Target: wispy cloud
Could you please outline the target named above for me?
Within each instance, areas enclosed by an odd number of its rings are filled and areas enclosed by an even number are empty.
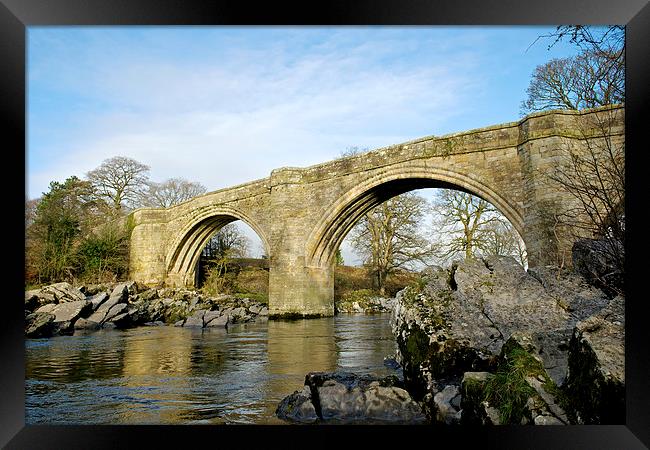
[[[475,49],[453,47],[452,40],[419,42],[413,33],[405,35],[390,29],[385,40],[381,34],[367,35],[362,30],[306,33],[312,39],[306,44],[295,44],[303,30],[292,30],[285,36],[271,29],[278,40],[264,42],[264,33],[247,43],[241,33],[235,36],[206,33],[198,48],[188,48],[184,55],[175,48],[166,52],[151,38],[128,48],[128,37],[104,30],[85,45],[74,40],[75,32],[62,36],[49,29],[30,41],[30,46],[55,49],[38,59],[39,48],[30,64],[31,128],[41,127],[57,117],[39,111],[37,105],[49,96],[60,99],[57,114],[69,116],[75,128],[58,131],[59,142],[48,141],[49,133],[30,140],[28,169],[29,195],[33,198],[45,189],[49,181],[92,170],[105,159],[117,155],[127,155],[151,166],[152,179],[180,176],[203,183],[211,190],[267,176],[273,168],[290,165],[304,166],[332,159],[349,145],[383,146],[435,132],[446,122],[470,108],[472,96],[485,87],[485,81],[472,75],[482,59]],[[81,105],[97,105],[83,109],[83,115],[73,111]],[[217,47],[208,59],[203,48]],[[224,41],[237,46],[235,53],[232,46],[218,48]]]

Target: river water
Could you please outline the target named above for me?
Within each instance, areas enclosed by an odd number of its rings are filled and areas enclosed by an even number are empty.
[[[227,329],[193,329],[168,326],[142,327],[126,330],[102,330],[91,334],[26,340],[26,424],[287,424],[273,415],[280,399],[302,388],[307,372],[342,370],[363,374],[402,376],[401,370],[384,365],[384,357],[393,356],[397,348],[389,323],[389,314],[344,314],[329,318],[289,321],[267,321],[232,325]]]

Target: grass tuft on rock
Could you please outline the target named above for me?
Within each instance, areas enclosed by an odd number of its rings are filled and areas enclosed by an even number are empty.
[[[526,382],[525,377],[530,376],[536,376],[544,373],[543,367],[539,361],[523,349],[515,347],[511,349],[493,377],[488,380],[485,387],[485,400],[491,405],[497,408],[500,414],[500,420],[502,424],[519,424],[527,412],[526,403],[529,398],[536,395],[535,390]]]

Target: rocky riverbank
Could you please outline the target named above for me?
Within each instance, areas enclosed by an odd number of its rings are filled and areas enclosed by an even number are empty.
[[[312,372],[306,375],[304,388],[284,398],[277,407],[276,414],[279,418],[295,423],[311,424],[316,423],[343,424],[424,424],[427,420],[420,405],[412,399],[398,378],[394,376],[381,378],[368,375],[361,375],[344,372]]]
[[[609,298],[604,292],[588,284],[581,276],[548,268],[526,271],[510,257],[491,257],[463,261],[448,269],[436,268],[426,271],[421,282],[398,293],[392,319],[392,326],[398,342],[406,389],[422,404],[429,420],[434,423],[531,424],[624,424],[624,297]]]
[[[335,313],[363,313],[370,314],[391,312],[394,308],[396,302],[395,298],[389,298],[377,296],[372,290],[367,289],[363,289],[350,292],[335,302]]]
[[[115,284],[83,286],[76,288],[67,283],[60,283],[25,292],[25,335],[30,338],[47,337],[58,335],[68,335],[110,328],[124,329],[139,326],[169,325],[202,328],[226,327],[230,324],[261,320],[266,320],[268,316],[268,306],[252,300],[226,295],[211,297],[187,289],[146,289],[131,281]]]

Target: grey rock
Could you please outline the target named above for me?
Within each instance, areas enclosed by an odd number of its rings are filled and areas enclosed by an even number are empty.
[[[227,327],[227,326],[229,322],[229,316],[227,315],[221,315],[219,316],[214,318],[207,322],[205,326],[208,327]]]
[[[57,305],[58,304],[53,303],[49,303],[42,306],[36,309],[35,313],[49,313],[53,312]]]
[[[297,391],[283,399],[278,406],[276,410],[276,414],[280,419],[302,423],[315,423],[319,418],[311,397],[311,390],[308,386],[304,386],[302,391]]]
[[[108,293],[106,292],[100,292],[96,294],[87,298],[87,300],[91,302],[93,307],[93,311],[96,311],[109,297]]]
[[[214,319],[215,319],[221,316],[221,312],[219,311],[206,311],[203,317],[203,323],[207,326],[208,323]]]
[[[89,330],[87,331],[97,330],[101,328],[101,326],[99,323],[88,320],[89,319],[79,318],[74,324],[74,329],[77,330]]]
[[[610,295],[613,296],[624,291],[624,274],[622,268],[622,264],[616,261],[624,261],[625,252],[623,246],[615,240],[580,239],[573,244],[572,251],[572,258],[573,266],[577,272],[585,278],[587,282],[601,289]]]
[[[578,422],[585,424],[625,424],[625,340],[624,297],[617,295],[608,306],[595,315],[576,324],[569,346],[569,369],[565,386],[566,393],[574,407]]]
[[[268,307],[262,307],[258,314],[260,316],[268,316],[269,312]]]
[[[54,334],[65,334],[73,332],[73,328],[74,322],[78,320],[83,315],[92,311],[92,303],[83,299],[78,301],[73,301],[50,306],[51,305],[46,305],[40,309],[48,307],[51,309],[48,312],[55,315],[54,324]]]
[[[124,303],[127,301],[129,294],[129,288],[134,285],[131,283],[120,283],[115,287],[111,293],[109,298],[106,303],[108,303],[111,307],[119,303]]]
[[[26,337],[33,338],[48,337],[53,334],[55,314],[44,312],[39,313],[37,312],[28,315],[26,318],[26,322],[25,333]]]
[[[108,322],[113,320],[114,318],[123,313],[125,313],[128,307],[127,305],[123,303],[119,303],[114,305],[107,311],[105,316],[104,317],[103,322]]]
[[[202,328],[204,325],[203,321],[203,317],[207,311],[203,310],[197,310],[189,317],[188,317],[183,326],[186,327],[197,327]]]
[[[342,372],[313,372],[306,375],[304,390],[295,392],[281,402],[276,413],[279,417],[300,422],[302,416],[308,417],[305,421],[315,420],[311,409],[313,406],[316,414],[323,422],[342,423],[387,423],[420,424],[426,422],[426,418],[419,404],[412,399],[407,391],[396,385],[396,377],[379,378],[370,376],[363,376]]]
[[[232,309],[232,311],[230,313],[231,317],[232,317],[235,319],[242,317],[246,315],[246,309],[243,307],[239,307]]]
[[[539,415],[534,418],[534,424],[537,425],[565,425],[561,421],[556,418],[552,416],[547,416]]]
[[[573,328],[580,317],[603,308],[605,295],[574,276],[550,277],[543,271],[527,273],[513,258],[494,256],[456,262],[449,271],[439,268],[425,271],[425,286],[419,291],[409,287],[397,294],[391,322],[399,345],[406,383],[409,388],[428,391],[437,379],[461,377],[465,371],[491,371],[500,354],[502,346],[513,333],[520,331],[529,334],[545,367],[557,385],[564,382],[568,368],[568,350]],[[414,355],[409,350],[417,349]]]
[[[117,285],[113,291],[115,293],[116,291],[120,292],[124,289],[126,289],[126,295],[129,296],[133,296],[139,292],[139,288],[138,284],[134,281],[125,281],[127,282],[120,283]]]
[[[456,424],[460,423],[461,416],[460,407],[460,390],[458,385],[448,385],[443,388],[443,390],[435,394],[433,400],[436,406],[436,418],[438,422],[449,424]]]
[[[113,290],[109,298],[103,302],[97,309],[88,319],[98,323],[103,323],[108,321],[116,315],[121,313],[126,307],[125,303],[128,296],[128,290],[125,283],[121,283]],[[122,306],[116,306],[118,305],[124,305]]]
[[[37,291],[26,291],[25,294],[25,302],[24,309],[30,312],[31,312],[38,308],[39,306],[39,299],[37,293]]]
[[[53,284],[45,287],[41,290],[41,294],[51,294],[54,298],[57,303],[60,303],[85,300],[85,296],[80,290],[75,288],[65,281],[60,283]]]

